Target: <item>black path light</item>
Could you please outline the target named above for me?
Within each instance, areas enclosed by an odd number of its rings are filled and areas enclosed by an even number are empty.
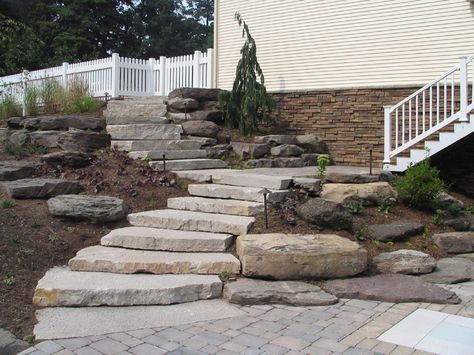
[[[264,200],[264,205],[265,223],[265,228],[268,229],[268,218],[267,201],[267,195],[271,193],[271,191],[266,188],[264,188],[257,193],[262,194],[263,194]]]
[[[369,174],[372,175],[372,169],[373,153],[373,145],[370,145],[369,148]]]

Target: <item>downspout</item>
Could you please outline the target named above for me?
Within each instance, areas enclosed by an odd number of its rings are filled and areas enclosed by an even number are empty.
[[[218,20],[219,22],[218,16],[219,0],[215,0],[214,3],[214,44],[213,59],[212,57],[213,63],[213,76],[212,74],[213,80],[212,87],[217,88],[218,86],[218,49],[219,51],[218,44]]]

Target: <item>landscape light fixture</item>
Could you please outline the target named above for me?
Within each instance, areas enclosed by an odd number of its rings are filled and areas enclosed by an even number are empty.
[[[373,153],[373,145],[370,145],[369,148],[369,175],[372,175],[372,169]]]
[[[264,188],[257,193],[262,194],[263,194],[264,200],[264,206],[265,224],[265,228],[268,229],[268,218],[267,201],[267,195],[271,193],[271,191],[266,188]]]

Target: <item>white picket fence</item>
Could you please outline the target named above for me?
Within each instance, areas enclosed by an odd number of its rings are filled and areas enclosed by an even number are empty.
[[[147,60],[133,58],[121,57],[115,52],[111,57],[72,64],[66,63],[60,66],[2,77],[0,77],[0,93],[9,93],[19,102],[23,102],[25,87],[31,87],[41,88],[43,82],[46,78],[58,80],[65,88],[71,78],[78,78],[86,82],[92,95],[96,97],[101,97],[107,95],[112,97],[127,96],[164,96],[174,89],[182,87],[211,88],[213,81],[212,75],[213,71],[213,54],[211,48],[205,52],[195,51],[194,54],[169,58],[162,56],[158,59],[151,58]]]

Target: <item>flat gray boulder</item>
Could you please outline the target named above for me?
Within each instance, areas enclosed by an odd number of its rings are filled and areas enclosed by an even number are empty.
[[[264,136],[257,136],[254,138],[254,142],[260,144],[276,144],[280,145],[285,144],[296,144],[298,143],[297,139],[295,135],[268,135]]]
[[[169,108],[180,111],[185,111],[189,112],[195,110],[199,107],[199,103],[197,100],[190,98],[183,98],[175,97],[177,98],[172,98],[167,100],[167,104]]]
[[[314,133],[310,133],[310,134],[301,135],[297,135],[296,138],[296,144],[300,146],[305,149],[305,151],[313,153],[327,153],[328,149],[326,143],[315,134]]]
[[[350,230],[353,224],[351,215],[347,211],[342,205],[334,202],[319,198],[313,198],[300,205],[296,210],[299,217],[321,229],[328,228],[336,230],[346,229]]]
[[[58,145],[61,149],[69,151],[85,151],[87,152],[110,147],[111,139],[108,133],[102,132],[95,132],[76,130],[71,130],[61,134],[58,139]]]
[[[186,121],[181,124],[183,128],[184,134],[188,135],[201,137],[216,138],[220,130],[220,127],[214,123],[209,121],[189,120],[191,121]]]
[[[286,144],[284,144],[271,148],[271,155],[275,156],[284,157],[297,157],[303,154],[305,150],[296,145]]]
[[[21,179],[31,177],[40,164],[32,162],[22,161],[0,161],[0,181],[8,181]]]
[[[12,133],[9,138],[10,143],[20,146],[30,144],[36,146],[40,146],[50,148],[57,148],[59,140],[65,132],[59,131],[35,131],[19,130],[19,131]]]
[[[438,260],[436,269],[432,273],[419,276],[425,281],[434,283],[447,284],[452,284],[469,281],[474,279],[474,262],[466,258],[456,257],[451,258],[445,258]]]
[[[85,220],[95,223],[104,223],[116,221],[124,219],[128,211],[128,207],[123,200],[115,197],[103,196],[64,195],[60,196],[57,196],[48,200],[47,203],[49,211],[53,216]]]
[[[398,251],[382,253],[373,258],[373,265],[378,272],[385,274],[424,274],[432,272],[436,265],[436,260],[428,254],[414,250],[396,250]]]
[[[338,298],[321,290],[318,286],[307,283],[295,281],[267,281],[242,278],[234,282],[230,282],[225,285],[223,293],[225,298],[229,300],[229,302],[244,305],[273,304],[284,304],[296,306],[324,306],[334,304],[338,302]]]
[[[328,281],[322,286],[324,290],[340,298],[350,298],[388,302],[400,303],[405,302],[421,302],[443,304],[456,304],[460,302],[459,297],[453,292],[424,281],[418,277],[412,276],[391,274],[393,275],[378,275],[370,277],[363,277],[341,280],[336,280]]]
[[[264,156],[270,152],[270,147],[267,143],[261,144],[256,143],[236,142],[231,142],[232,148],[236,154],[238,154],[241,158],[248,159],[256,159],[260,158]]]
[[[211,110],[203,110],[195,111],[190,113],[189,116],[192,120],[197,120],[210,121],[216,123],[218,123],[222,121],[222,111],[215,109]]]
[[[377,224],[368,226],[368,236],[372,239],[378,240],[384,242],[390,242],[399,241],[404,239],[408,237],[420,234],[424,232],[425,226],[421,223],[413,221],[401,219],[391,223],[381,224]]]
[[[325,279],[354,276],[362,272],[367,268],[367,251],[356,242],[333,234],[320,234],[306,235],[273,233],[275,234],[252,234],[242,235],[237,238],[236,249],[242,264],[242,274],[249,277],[264,278],[279,280]]]
[[[41,156],[41,161],[49,165],[54,166],[58,166],[58,165],[71,167],[75,168],[79,168],[84,167],[90,165],[94,157],[93,155],[82,152],[76,151],[60,151],[47,154]]]
[[[474,232],[448,232],[435,234],[431,237],[437,246],[449,253],[469,253],[474,252]]]
[[[26,199],[47,198],[59,195],[70,194],[76,194],[83,191],[84,189],[79,182],[70,180],[46,178],[38,178],[34,179],[23,179],[0,183],[1,188],[11,197],[19,199]]]
[[[324,177],[327,182],[334,183],[340,183],[359,184],[375,182],[382,181],[390,181],[392,177],[391,178],[391,174],[386,173],[376,174],[354,173],[339,171],[330,171],[325,173]]]
[[[168,99],[177,98],[191,98],[200,102],[207,101],[218,101],[220,92],[221,93],[222,89],[216,89],[194,88],[180,88],[172,91],[168,94]]]
[[[356,184],[346,184],[332,183],[324,184],[321,193],[321,197],[330,200],[340,203],[347,203],[353,201],[358,201],[365,205],[370,206],[390,203],[394,203],[396,200],[397,194],[393,187],[387,182],[372,182],[374,183]]]
[[[83,130],[87,130],[100,131],[104,130],[106,126],[106,122],[104,118],[95,117],[73,116],[39,116],[35,117],[30,117],[25,119],[20,123],[23,127],[29,130],[68,130],[69,128],[73,128]]]
[[[462,216],[455,218],[450,219],[443,221],[442,220],[442,225],[448,226],[452,228],[456,231],[474,231],[474,215],[464,215],[466,216]]]

